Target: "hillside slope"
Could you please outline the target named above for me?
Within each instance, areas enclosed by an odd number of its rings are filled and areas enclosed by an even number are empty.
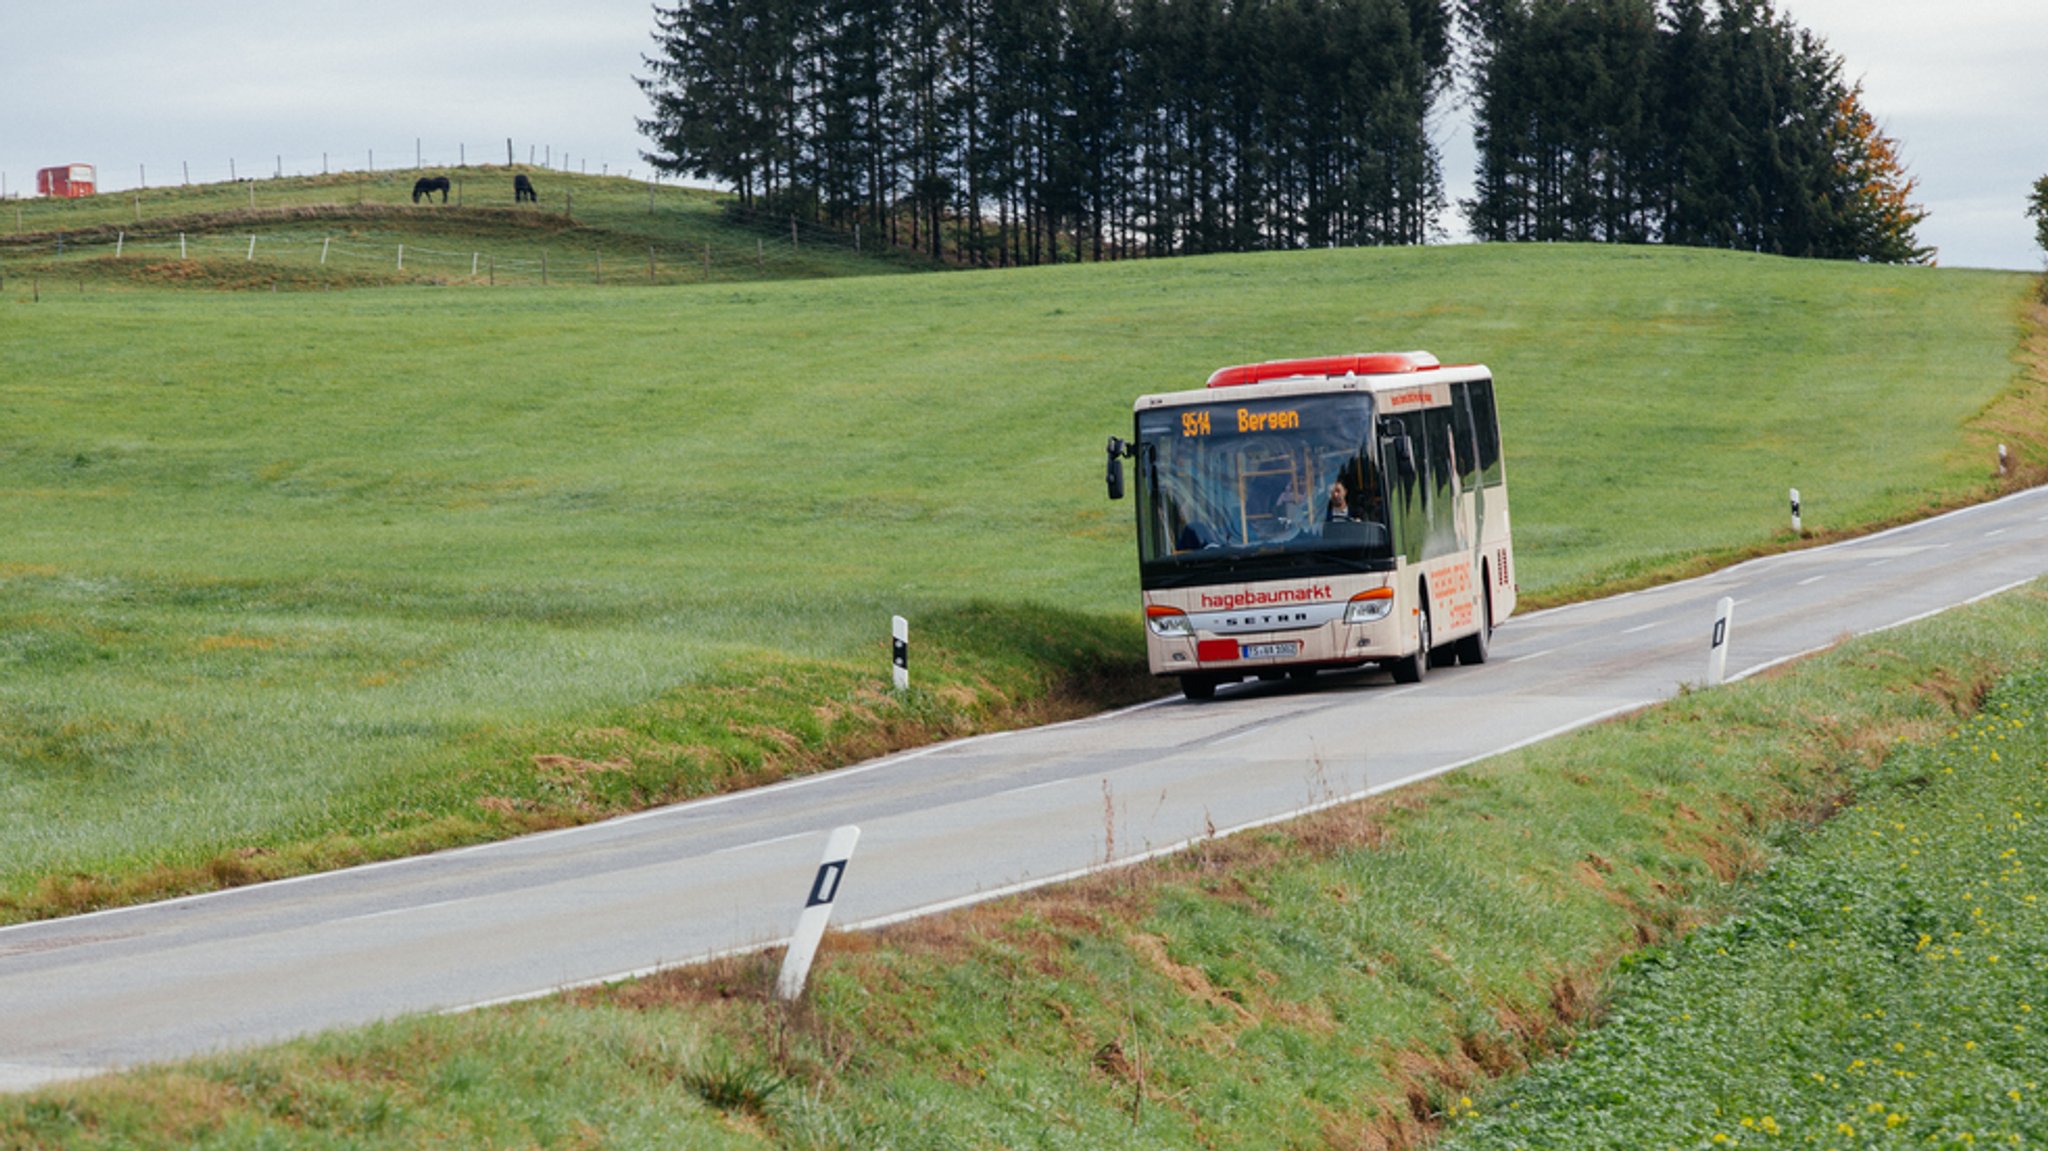
[[[744,223],[724,208],[729,197],[713,191],[518,166],[484,166],[442,170],[452,182],[446,201],[436,192],[414,200],[415,171],[362,172],[148,189],[69,200],[43,198],[9,203],[0,214],[0,274],[68,287],[304,290],[423,284],[637,286],[821,278],[934,268],[920,256],[874,244],[875,237],[771,221]],[[538,202],[515,201],[514,176],[526,176],[541,196]]]

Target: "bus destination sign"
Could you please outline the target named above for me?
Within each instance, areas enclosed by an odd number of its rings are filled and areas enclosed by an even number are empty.
[[[1299,411],[1295,409],[1257,411],[1240,407],[1234,413],[1236,431],[1241,434],[1298,430],[1303,426]],[[1205,437],[1212,433],[1214,427],[1211,410],[1201,409],[1181,413],[1181,428],[1183,437]]]

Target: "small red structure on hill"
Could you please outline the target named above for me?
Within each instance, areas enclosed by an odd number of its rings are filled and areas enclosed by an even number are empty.
[[[94,195],[96,191],[96,179],[94,167],[89,164],[76,163],[67,165],[40,169],[37,174],[37,190],[40,195],[64,198],[77,198]]]

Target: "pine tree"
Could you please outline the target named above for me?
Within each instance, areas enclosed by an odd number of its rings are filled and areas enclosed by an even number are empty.
[[[1832,135],[1837,183],[1835,194],[1842,223],[1839,250],[1831,254],[1878,263],[1932,263],[1935,249],[1917,244],[1915,229],[1928,213],[1910,200],[1918,182],[1907,174],[1896,142],[1883,133],[1862,104],[1859,85],[1838,98]]]

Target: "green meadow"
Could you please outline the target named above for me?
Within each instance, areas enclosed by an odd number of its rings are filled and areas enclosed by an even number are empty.
[[[2048,453],[2004,429],[2037,398],[2017,361],[2030,276],[1797,262],[1729,253],[1621,248],[1502,246],[1271,254],[946,275],[897,275],[672,287],[439,285],[328,292],[151,291],[117,279],[33,285],[10,262],[0,307],[0,917],[19,919],[510,834],[808,770],[923,740],[1100,707],[1158,690],[1142,672],[1128,507],[1104,500],[1101,448],[1138,393],[1198,385],[1218,365],[1315,352],[1418,347],[1494,367],[1499,382],[1524,596],[1543,603],[1798,541],[1787,528],[1786,490],[1801,488],[1810,535],[1855,531],[1993,491],[1992,441],[2011,438],[2023,463]],[[912,620],[915,691],[886,691],[889,615]]]
[[[1737,916],[1701,929],[1671,948],[1653,948],[1627,957],[1604,1023],[1561,1059],[1461,1110],[1470,1116],[1445,1151],[1634,1148],[1657,1146],[2034,1147],[2048,1132],[2048,913],[2038,877],[2048,866],[2048,787],[2048,668],[2037,665],[2000,686],[1977,714],[1929,743],[1902,746],[1858,784],[1855,802],[1762,876]]]

